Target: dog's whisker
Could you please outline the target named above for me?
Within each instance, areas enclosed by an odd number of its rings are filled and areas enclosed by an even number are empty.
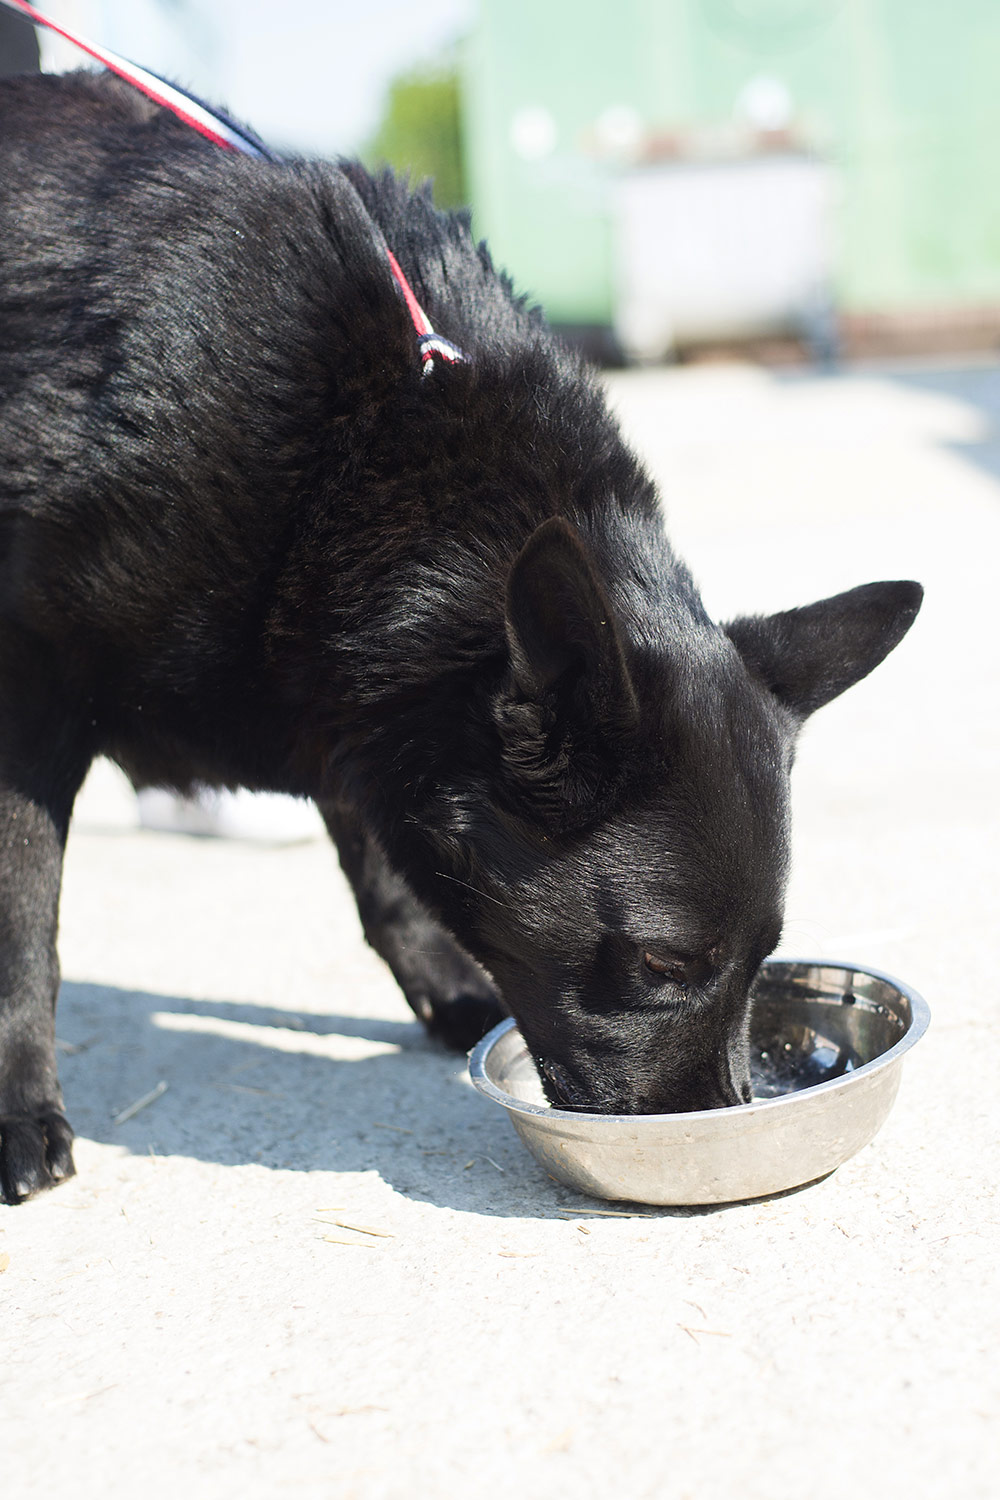
[[[441,871],[435,871],[436,875],[441,878],[464,887],[473,893],[503,908],[508,908],[508,904],[490,895],[465,881],[449,875]]]

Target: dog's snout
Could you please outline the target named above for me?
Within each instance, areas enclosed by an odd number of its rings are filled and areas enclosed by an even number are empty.
[[[631,1115],[685,1113],[736,1107],[752,1102],[752,1088],[748,1070],[742,1077],[739,1069],[726,1067],[719,1072],[662,1080],[653,1087],[641,1088],[632,1085],[613,1091],[605,1087],[588,1087],[574,1077],[566,1067],[550,1058],[538,1056],[536,1062],[546,1095],[553,1108],[586,1113]]]

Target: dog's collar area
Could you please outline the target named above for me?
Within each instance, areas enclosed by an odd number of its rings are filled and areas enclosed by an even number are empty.
[[[433,372],[436,354],[446,363],[459,363],[464,361],[464,356],[459,348],[450,341],[434,333],[418,336],[418,345],[423,366],[423,372],[425,376]]]
[[[143,68],[51,21],[26,0],[0,0],[0,6],[22,16],[36,26],[45,27],[74,45],[217,145],[260,159],[279,163],[281,158],[260,141],[255,139],[236,123],[187,92],[170,84]],[[458,347],[435,331],[391,250],[386,249],[391,273],[402,295],[415,330],[424,377],[432,373],[438,358],[448,365],[463,362],[464,356]]]

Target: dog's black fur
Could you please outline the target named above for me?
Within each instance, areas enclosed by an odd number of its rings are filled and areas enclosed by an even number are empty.
[[[621,439],[594,382],[472,241],[465,218],[443,215],[388,174],[373,178],[356,164],[266,163],[222,152],[114,80],[83,74],[0,85],[0,1184],[11,1202],[73,1171],[53,1049],[57,909],[63,847],[75,795],[94,756],[111,755],[139,784],[247,786],[315,798],[355,888],[366,932],[431,1030],[464,1048],[506,1007],[516,1018],[557,1104],[635,1113],[723,1106],[748,1097],[748,985],[779,933],[788,854],[788,768],[802,719],[869,672],[903,636],[920,604],[917,584],[878,583],[781,616],[714,625],[664,535],[655,489]],[[467,361],[422,375],[412,325],[388,269],[386,246],[398,257],[436,327],[464,349]]]

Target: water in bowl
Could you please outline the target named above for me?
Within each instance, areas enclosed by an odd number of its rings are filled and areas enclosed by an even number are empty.
[[[816,1085],[849,1074],[859,1065],[861,1059],[849,1049],[837,1046],[834,1042],[816,1032],[809,1030],[807,1035],[793,1041],[787,1038],[774,1040],[767,1046],[754,1049],[751,1056],[752,1099],[757,1100],[768,1099]]]

